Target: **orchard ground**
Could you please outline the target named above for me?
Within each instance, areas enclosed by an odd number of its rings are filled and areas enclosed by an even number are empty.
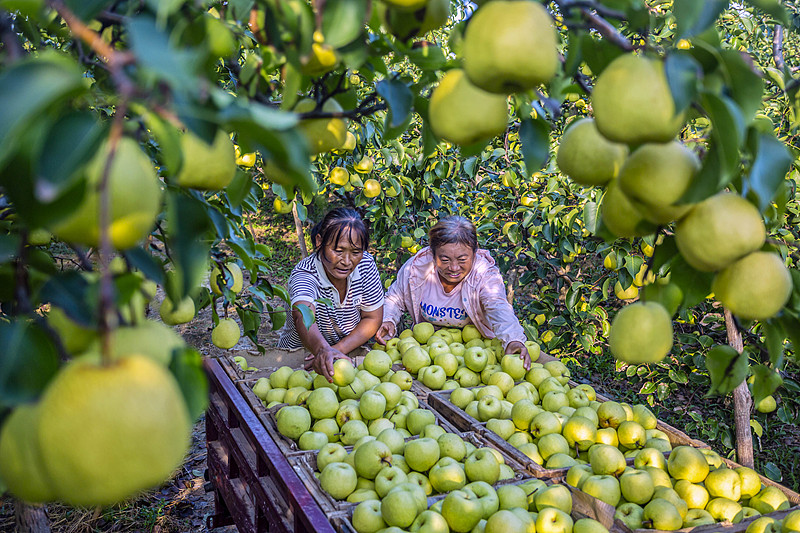
[[[168,482],[133,501],[106,509],[77,509],[56,505],[47,506],[52,531],[62,533],[83,533],[105,531],[129,531],[190,532],[207,531],[206,518],[214,513],[213,495],[205,492],[203,474],[206,468],[205,422],[202,416],[193,428],[191,447],[182,466]],[[796,363],[786,365],[778,413],[752,415],[760,429],[754,428],[754,447],[757,471],[769,475],[772,468],[777,468],[783,484],[796,491],[800,489],[800,431],[796,418],[800,409],[798,397],[800,375]],[[659,418],[685,431],[691,436],[707,442],[717,451],[731,458],[732,452],[733,405],[731,398],[704,398],[706,388],[678,384],[662,402],[656,399],[653,408]],[[641,394],[643,383],[670,382],[669,371],[656,365],[640,367],[630,376],[616,370],[614,360],[605,346],[602,355],[585,353],[577,342],[561,344],[561,357],[568,363],[574,380],[591,383],[598,391],[611,397],[630,402],[645,403],[648,395]],[[268,245],[274,250],[270,283],[285,285],[292,268],[300,258],[296,235],[290,215],[265,214],[262,219],[252,220],[250,227],[258,241]],[[258,352],[245,336],[232,350],[221,350],[210,343],[212,321],[210,308],[205,308],[189,323],[175,327],[185,340],[205,356],[240,355],[256,356]],[[14,502],[9,498],[0,498],[0,533],[15,531]],[[515,307],[522,308],[535,297],[535,285],[515,289]],[[270,330],[268,319],[264,317],[258,339],[266,346],[275,345],[278,333]],[[676,324],[676,336],[696,332],[698,327],[713,335],[714,324]],[[163,294],[160,290],[147,315],[155,318]],[[237,529],[232,526],[213,530],[222,533],[232,533]],[[565,267],[579,273],[580,264],[572,264]],[[679,370],[681,366],[672,362],[672,371]],[[565,333],[552,327],[557,336]],[[586,260],[599,260],[585,256]],[[539,332],[545,331],[546,323]]]

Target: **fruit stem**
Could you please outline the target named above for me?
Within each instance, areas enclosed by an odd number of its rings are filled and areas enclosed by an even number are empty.
[[[108,366],[111,362],[111,346],[113,329],[117,326],[117,319],[114,308],[114,288],[110,266],[111,256],[113,252],[110,233],[111,214],[110,209],[110,189],[108,185],[110,172],[123,131],[124,118],[127,110],[128,95],[123,93],[120,101],[116,108],[109,135],[109,151],[98,186],[99,206],[98,220],[100,235],[100,244],[99,248],[100,268],[99,320],[101,339],[101,363]]]

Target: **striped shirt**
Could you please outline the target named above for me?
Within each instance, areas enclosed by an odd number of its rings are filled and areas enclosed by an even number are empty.
[[[322,264],[316,253],[311,254],[297,264],[290,275],[288,286],[292,306],[298,302],[311,302],[314,306],[316,323],[324,339],[332,346],[351,333],[361,320],[361,313],[376,310],[384,305],[384,292],[376,264],[373,258],[368,252],[364,252],[362,259],[347,279],[347,289],[345,299],[341,300],[339,293],[329,280]],[[278,347],[284,349],[295,349],[303,347],[292,318],[288,317],[278,342]],[[334,307],[314,301],[318,299],[329,299]]]

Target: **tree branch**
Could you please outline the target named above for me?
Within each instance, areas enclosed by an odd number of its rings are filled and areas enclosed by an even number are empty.
[[[25,56],[25,51],[16,34],[13,30],[12,18],[10,14],[4,10],[0,10],[0,42],[4,43],[9,58],[11,62],[18,60]]]
[[[776,24],[774,28],[773,43],[772,50],[773,58],[776,68],[782,72],[785,72],[786,66],[784,59],[783,45],[784,39],[784,30],[782,25]]]
[[[635,49],[632,43],[607,21],[600,14],[601,12],[612,18],[616,18],[620,20],[625,20],[624,14],[617,12],[605,9],[591,2],[591,8],[583,6],[587,2],[579,2],[567,0],[554,0],[554,3],[558,6],[562,13],[575,9],[578,9],[583,18],[587,21],[589,25],[609,41],[613,44],[626,51],[631,51]]]

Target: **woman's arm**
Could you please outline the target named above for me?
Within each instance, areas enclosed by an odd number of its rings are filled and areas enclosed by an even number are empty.
[[[519,353],[524,361],[526,370],[530,368],[530,357],[524,342],[526,338],[524,330],[514,312],[513,308],[507,299],[505,292],[505,285],[498,271],[488,273],[482,286],[480,294],[481,303],[486,313],[486,318],[493,332],[503,342],[504,354]]]
[[[313,358],[307,358],[306,369],[311,368],[319,374],[323,375],[328,381],[332,381],[333,369],[333,361],[338,358],[347,357],[344,353],[330,346],[321,333],[316,323],[312,324],[310,328],[306,328],[302,313],[293,306],[292,313],[292,319],[299,337],[304,347],[313,354]],[[304,304],[314,310],[314,304],[309,302],[299,301],[295,304]]]
[[[361,320],[352,332],[343,338],[332,347],[343,353],[348,353],[364,344],[373,337],[381,324],[383,317],[383,305],[377,309],[369,311],[361,311]]]

